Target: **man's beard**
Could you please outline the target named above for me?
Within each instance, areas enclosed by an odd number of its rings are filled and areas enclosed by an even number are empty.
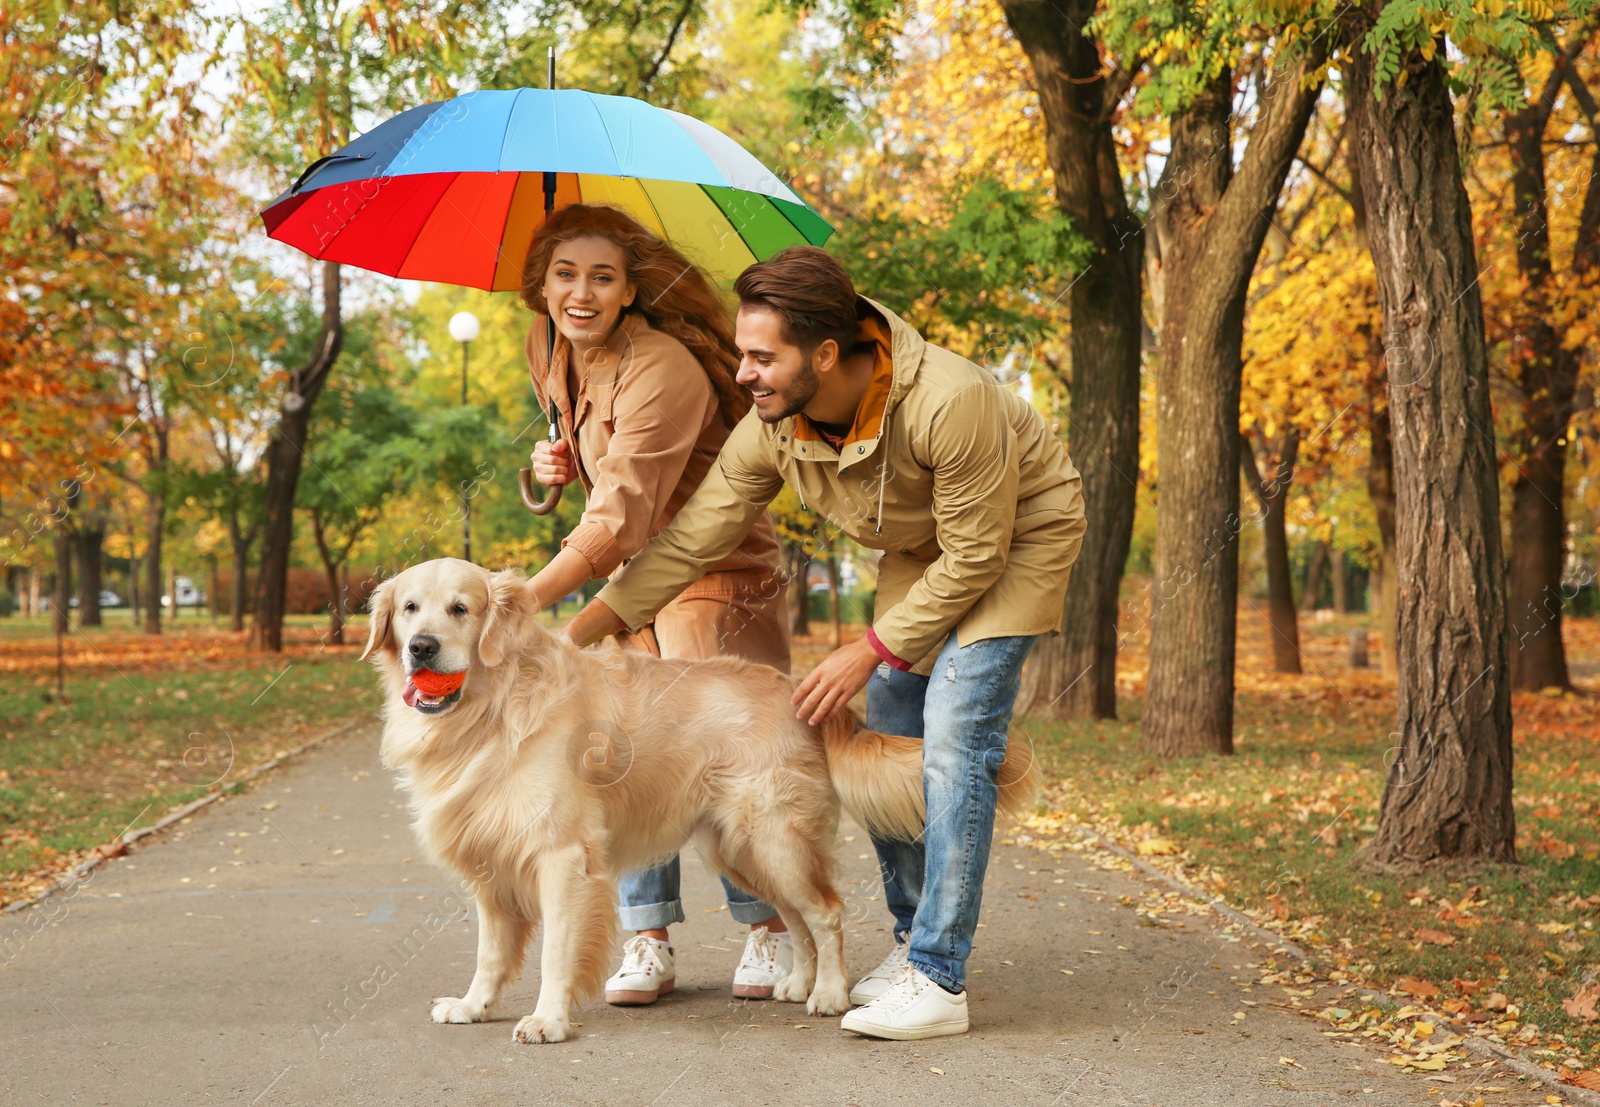
[[[820,382],[808,356],[794,380],[783,390],[774,394],[781,404],[776,413],[771,414],[758,410],[758,417],[765,423],[774,424],[800,413],[814,398],[820,387]]]

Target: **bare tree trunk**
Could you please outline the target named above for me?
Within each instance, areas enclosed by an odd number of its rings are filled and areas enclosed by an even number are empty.
[[[207,556],[208,566],[208,595],[207,600],[209,613],[214,624],[220,612],[220,580],[218,559],[214,552]]]
[[[1515,818],[1512,803],[1512,741],[1504,580],[1489,378],[1470,207],[1461,177],[1452,106],[1440,60],[1412,51],[1401,63],[1406,83],[1386,82],[1380,100],[1374,93],[1373,54],[1350,49],[1345,90],[1385,323],[1389,409],[1393,428],[1398,601],[1398,754],[1390,767],[1376,834],[1365,852],[1379,865],[1411,865],[1457,856],[1514,860]],[[1367,4],[1361,15],[1376,20],[1384,4]]]
[[[1141,749],[1156,756],[1232,752],[1239,518],[1239,406],[1243,320],[1249,280],[1283,184],[1309,120],[1320,86],[1302,88],[1302,79],[1321,59],[1306,58],[1275,73],[1271,85],[1261,91],[1262,110],[1235,175],[1231,127],[1232,73],[1225,70],[1171,119],[1172,148],[1154,201],[1162,291],[1157,420],[1159,477],[1149,681],[1140,735]]]
[[[141,610],[140,558],[135,554],[130,557],[128,584],[129,590],[130,624],[138,624]]]
[[[1275,671],[1293,674],[1302,673],[1298,628],[1286,531],[1286,505],[1297,458],[1299,435],[1293,428],[1285,427],[1269,478],[1262,479],[1249,439],[1240,440],[1241,464],[1245,478],[1261,506],[1269,597],[1268,619]]]
[[[807,577],[811,558],[800,543],[785,543],[785,553],[788,560],[789,581],[787,591],[791,636],[800,637],[809,635],[809,594]]]
[[[335,262],[323,262],[321,267],[323,300],[321,328],[315,350],[308,364],[293,375],[283,401],[280,420],[267,451],[268,471],[265,492],[265,518],[263,546],[260,558],[253,627],[254,647],[271,652],[281,652],[289,562],[293,538],[293,518],[295,494],[305,449],[312,407],[336,361],[342,345],[343,333],[340,300],[340,265]]]
[[[1315,611],[1319,606],[1329,552],[1328,543],[1319,541],[1314,548],[1308,567],[1306,579],[1300,605],[1301,610]]]
[[[1395,503],[1392,441],[1386,398],[1376,393],[1386,387],[1382,366],[1381,344],[1374,341],[1371,346],[1379,371],[1369,375],[1370,449],[1368,488],[1380,537],[1380,562],[1375,574],[1378,578],[1375,593],[1380,639],[1380,663],[1383,674],[1391,679],[1397,676],[1397,576],[1395,562]]]
[[[84,521],[80,519],[75,541],[78,569],[79,627],[103,625],[100,601],[102,585],[103,550],[106,528],[103,520]]]
[[[827,540],[825,548],[829,582],[830,616],[833,634],[833,647],[837,650],[842,644],[842,631],[839,570],[836,549],[836,540],[830,536]]]
[[[1513,197],[1521,224],[1517,247],[1518,268],[1527,285],[1520,304],[1525,314],[1512,355],[1524,400],[1522,424],[1514,439],[1518,463],[1512,482],[1512,548],[1508,583],[1512,681],[1516,689],[1571,688],[1562,635],[1562,582],[1566,550],[1564,479],[1568,435],[1582,352],[1565,348],[1566,328],[1555,321],[1556,307],[1551,303],[1553,271],[1548,217],[1544,137],[1563,72],[1593,32],[1589,28],[1573,38],[1540,97],[1506,118],[1507,147],[1512,165]],[[1580,217],[1579,247],[1575,252],[1573,269],[1582,272],[1593,266],[1600,248],[1595,226],[1584,228]],[[1590,177],[1585,201],[1600,191],[1600,184]]]
[[[1342,547],[1334,546],[1331,551],[1331,573],[1333,589],[1333,601],[1334,611],[1340,615],[1347,615],[1350,611],[1349,584],[1349,565],[1346,551]]]
[[[1098,43],[1082,29],[1096,9],[1096,0],[1002,0],[1007,19],[1030,60],[1046,126],[1046,143],[1058,206],[1071,220],[1074,231],[1094,244],[1095,255],[1070,285],[1071,334],[1069,445],[1082,478],[1088,526],[1066,596],[1060,635],[1040,637],[1029,657],[1016,710],[1046,717],[1115,718],[1115,681],[1120,587],[1129,548],[1135,507],[1138,454],[1144,228],[1127,203],[1112,133],[1117,94],[1108,85]]]
[[[165,500],[164,495],[157,492],[147,492],[145,576],[145,633],[155,635],[162,633],[161,620],[162,572],[162,543],[163,539]]]
[[[258,531],[254,526],[247,532],[239,525],[237,513],[233,513],[229,520],[230,540],[233,557],[233,576],[230,609],[231,629],[236,632],[243,630],[248,585],[247,580],[250,548]]]
[[[72,532],[58,527],[54,532],[55,575],[51,597],[52,621],[53,634],[64,635],[70,633],[70,603],[71,597],[73,537]]]
[[[180,613],[180,599],[176,567],[169,565],[167,582],[172,611],[171,620],[176,623]]]
[[[344,628],[343,609],[339,586],[339,564],[335,559],[328,543],[320,512],[314,509],[311,513],[316,544],[324,567],[329,593],[329,606],[330,616],[329,639],[331,644],[342,645],[344,640]]]

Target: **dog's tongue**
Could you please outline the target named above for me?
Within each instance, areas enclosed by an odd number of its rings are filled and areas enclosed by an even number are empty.
[[[420,692],[413,679],[408,676],[402,693],[402,698],[408,707],[415,708]]]

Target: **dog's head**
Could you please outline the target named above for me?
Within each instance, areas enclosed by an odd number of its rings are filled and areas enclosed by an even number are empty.
[[[518,648],[527,633],[541,633],[535,624],[536,605],[526,589],[524,575],[516,569],[493,573],[469,562],[447,558],[416,565],[381,583],[370,596],[371,625],[362,660],[376,653],[405,679],[401,695],[408,707],[427,715],[443,714],[459,702],[476,667],[495,667]]]

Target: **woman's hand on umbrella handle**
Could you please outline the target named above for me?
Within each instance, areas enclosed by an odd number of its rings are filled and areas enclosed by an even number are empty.
[[[551,513],[559,503],[564,485],[576,478],[576,469],[566,441],[559,441],[555,443],[540,442],[531,456],[535,469],[519,469],[519,490],[524,506],[533,513],[542,516]],[[549,490],[543,501],[537,496],[533,484],[535,474]]]
[[[562,440],[554,443],[543,441],[537,443],[531,456],[533,475],[538,482],[546,486],[567,485],[577,479],[576,467],[567,442]]]

